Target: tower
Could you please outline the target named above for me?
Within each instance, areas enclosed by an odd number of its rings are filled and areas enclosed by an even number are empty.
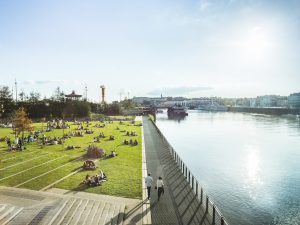
[[[101,99],[101,104],[104,104],[105,102],[105,86],[103,85],[100,86],[101,90],[101,95],[102,95],[101,97],[102,101]]]
[[[16,94],[15,98],[16,104],[18,100],[17,84],[17,82],[15,78],[15,92],[16,90],[15,96]]]
[[[87,100],[87,91],[88,93],[87,85],[85,85],[85,89],[84,94],[85,98],[84,96],[86,102]]]

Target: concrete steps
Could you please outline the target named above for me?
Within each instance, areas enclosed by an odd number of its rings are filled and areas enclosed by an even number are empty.
[[[97,201],[86,199],[70,197],[67,202],[63,204],[62,209],[58,210],[54,220],[50,223],[49,221],[48,225],[83,225],[87,224],[96,225],[120,225],[123,223],[123,219],[125,211],[125,205],[121,204],[116,204],[105,202]]]
[[[50,225],[123,225],[124,222],[126,203],[114,200],[112,201],[104,201],[95,194],[86,194],[72,195],[52,193],[20,189],[0,187],[0,225],[42,225],[40,224]],[[5,194],[9,188],[10,193],[15,193],[18,198],[12,196],[5,195]],[[94,195],[94,199],[91,198]]]
[[[0,218],[0,223],[1,225],[5,225],[7,224],[17,216],[23,209],[23,207],[20,207],[8,205],[1,205]]]

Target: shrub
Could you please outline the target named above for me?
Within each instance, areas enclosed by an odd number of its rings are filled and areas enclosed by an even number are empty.
[[[103,158],[105,155],[105,151],[99,147],[98,147],[94,145],[90,145],[87,150],[87,156],[91,158]]]

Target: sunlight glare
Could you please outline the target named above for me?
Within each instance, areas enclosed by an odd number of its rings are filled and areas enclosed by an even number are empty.
[[[255,147],[256,146],[246,146],[245,149],[245,175],[244,173],[245,179],[245,183],[251,197],[255,199],[255,194],[253,193],[256,193],[255,188],[260,188],[263,183],[262,181],[261,174],[261,164],[259,152]]]

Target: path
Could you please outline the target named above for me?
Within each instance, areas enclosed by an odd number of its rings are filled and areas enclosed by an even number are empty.
[[[165,143],[148,117],[143,117],[143,125],[144,133],[147,164],[147,170],[151,173],[155,184],[158,176],[162,176],[164,181],[165,193],[159,202],[157,200],[157,195],[156,190],[152,189],[152,196],[150,201],[150,205],[152,217],[152,224],[157,225],[183,225],[198,224],[206,225],[211,224],[209,217],[196,197],[190,186],[188,184],[185,178],[169,153],[169,146]]]

